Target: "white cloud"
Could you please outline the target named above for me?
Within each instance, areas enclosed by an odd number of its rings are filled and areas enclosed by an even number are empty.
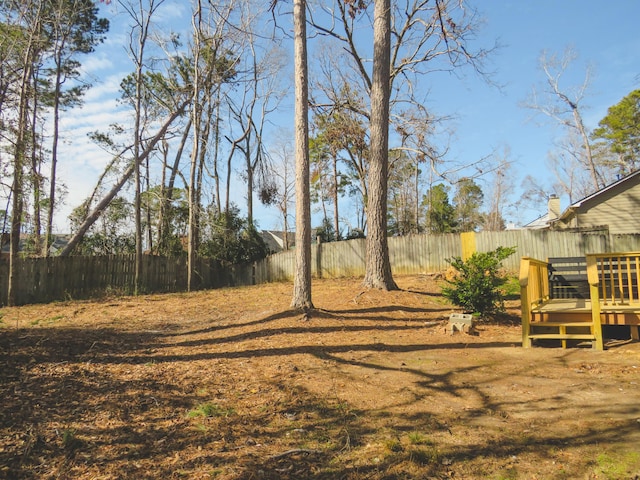
[[[155,16],[154,20],[159,23],[166,23],[171,24],[180,23],[185,17],[187,12],[186,8],[191,6],[187,2],[181,1],[170,1],[164,3]]]
[[[68,215],[89,196],[95,187],[98,179],[114,156],[95,143],[87,135],[96,131],[107,133],[110,125],[126,123],[129,118],[125,108],[117,103],[120,81],[123,75],[119,73],[111,73],[107,76],[102,76],[103,80],[87,91],[82,105],[62,113],[60,122],[62,135],[59,151],[58,178],[60,182],[66,185],[68,191],[63,204],[59,204],[54,223],[60,232],[69,232]],[[89,68],[95,72],[113,65],[113,62],[96,57]]]
[[[83,59],[82,68],[82,72],[91,75],[96,72],[103,71],[113,68],[114,64],[111,58],[110,58],[105,54],[100,55],[92,54]]]

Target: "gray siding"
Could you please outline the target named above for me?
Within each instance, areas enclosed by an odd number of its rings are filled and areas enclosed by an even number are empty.
[[[600,203],[590,208],[586,208],[584,212],[578,211],[577,220],[578,227],[586,227],[607,225],[611,234],[619,234],[634,233],[640,231],[640,184],[620,192],[612,192]]]
[[[640,175],[635,175],[627,181],[603,191],[583,201],[578,207],[574,207],[574,211],[564,215],[560,221],[554,224],[554,228],[559,229],[576,228],[585,229],[603,227],[607,227],[610,234],[632,234],[640,231]]]

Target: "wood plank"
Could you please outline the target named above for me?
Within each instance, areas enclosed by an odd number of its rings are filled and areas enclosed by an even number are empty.
[[[591,311],[591,301],[584,299],[552,299],[530,309],[534,313],[571,312],[576,312]],[[601,311],[610,313],[621,312],[636,312],[640,313],[640,303],[626,303],[610,304],[601,302],[600,307]]]
[[[596,336],[593,334],[530,334],[529,337],[531,339],[538,339],[561,340],[595,340]]]
[[[531,327],[558,327],[562,326],[567,327],[591,327],[591,322],[584,321],[582,322],[565,322],[545,321],[540,322],[530,322]]]
[[[591,303],[588,299],[570,298],[559,298],[557,299],[551,299],[532,309],[532,312],[539,312],[543,313],[550,312],[557,312],[566,311],[577,312],[582,311],[591,312]]]

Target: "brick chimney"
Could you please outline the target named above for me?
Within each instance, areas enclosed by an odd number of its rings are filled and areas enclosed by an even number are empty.
[[[556,194],[551,194],[548,199],[548,214],[547,221],[552,221],[560,217],[561,212],[560,209],[560,199]]]

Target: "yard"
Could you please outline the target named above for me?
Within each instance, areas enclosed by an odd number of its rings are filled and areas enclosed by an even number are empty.
[[[290,311],[291,284],[277,284],[182,294],[114,298],[0,309],[0,478],[13,479],[430,479],[640,479],[640,344],[617,341],[601,353],[587,348],[520,348],[519,301],[510,301],[508,315],[499,322],[479,325],[478,335],[450,334],[445,325],[452,310],[440,294],[437,280],[427,275],[397,277],[401,292],[363,291],[359,279],[317,280],[312,287],[316,311],[307,317]]]

